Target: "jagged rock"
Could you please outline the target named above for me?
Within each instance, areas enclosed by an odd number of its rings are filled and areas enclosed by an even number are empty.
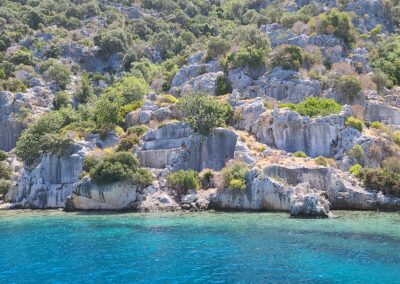
[[[16,178],[8,195],[8,199],[13,203],[13,207],[18,208],[38,208],[42,209],[51,208],[64,208],[67,197],[71,194],[75,182],[77,182],[82,171],[83,158],[88,150],[88,144],[73,144],[70,148],[65,150],[64,154],[60,156],[48,154],[44,155],[36,166],[28,167],[21,167],[17,174]]]
[[[192,169],[200,171],[205,168],[219,170],[224,166],[225,162],[233,157],[237,138],[236,134],[229,130],[217,128],[213,134],[205,139],[193,132],[189,125],[182,123],[170,123],[156,130],[151,131],[144,136],[141,148],[138,152],[138,156],[141,163],[144,167],[159,168],[164,168],[170,165],[174,170],[183,169]]]
[[[389,10],[386,8],[384,3],[380,0],[358,0],[354,1],[350,1],[344,10],[355,13],[358,17],[353,17],[354,24],[364,33],[365,33],[375,28],[378,24],[382,26],[383,31],[392,32],[394,31],[394,24]],[[369,17],[365,17],[366,14]]]
[[[196,92],[200,92],[209,94],[215,96],[217,93],[217,78],[225,75],[224,74],[221,70],[220,72],[212,72],[203,74],[196,77],[187,82],[183,85],[181,86],[180,93],[183,94],[188,93],[193,91]]]
[[[13,94],[9,92],[3,91],[0,92],[0,150],[9,151],[15,147],[16,142],[26,125],[23,120],[30,114],[31,117],[50,110],[54,96],[47,89],[40,87],[34,87],[36,88],[29,89],[24,93]]]
[[[98,185],[92,182],[87,177],[75,185],[72,194],[68,197],[66,205],[66,210],[129,210],[134,208],[137,197],[137,193],[138,187],[132,184],[120,182],[116,183],[102,185]]]
[[[230,75],[231,77],[231,81],[237,80],[237,83],[233,83],[234,89],[231,96],[237,100],[244,99],[250,99],[258,97],[270,97],[279,101],[294,103],[298,103],[311,96],[319,96],[321,90],[320,83],[316,80],[304,80],[300,78],[300,74],[298,72],[290,70],[284,70],[280,68],[274,68],[270,73],[266,74],[258,79],[247,83],[248,77],[244,77],[244,82],[242,83],[243,77],[238,77],[241,73],[236,72]]]
[[[228,72],[228,79],[232,89],[237,89],[242,90],[248,87],[253,84],[253,79],[246,75],[242,69],[234,69]]]
[[[138,204],[137,209],[138,211],[143,212],[163,212],[178,211],[182,208],[180,206],[175,200],[168,192],[161,191],[157,191],[155,192],[150,194],[146,196],[144,200]]]
[[[152,116],[152,112],[150,111],[141,111],[139,117],[139,123],[142,124],[146,124],[150,122]]]
[[[171,84],[171,87],[179,87],[183,85],[192,79],[206,73],[215,73],[219,71],[220,71],[220,67],[217,61],[210,61],[209,63],[203,64],[193,63],[195,64],[186,65],[181,68],[174,77]]]
[[[350,176],[338,170],[332,168],[297,166],[270,165],[263,168],[261,172],[253,170],[249,175],[247,179],[248,186],[245,191],[221,189],[210,196],[210,208],[216,209],[288,211],[297,216],[321,216],[325,217],[329,216],[330,205],[333,209],[373,210],[382,209],[387,209],[398,210],[400,205],[400,198],[388,196],[383,196],[373,191],[367,191],[360,187],[357,181]]]
[[[400,108],[395,107],[383,102],[379,101],[368,101],[366,106],[365,109],[365,113],[364,115],[366,120],[371,122],[378,121],[382,122],[388,125],[400,125]]]
[[[312,119],[308,117],[304,117],[295,112],[288,109],[274,109],[276,110],[266,112],[258,118],[251,128],[251,132],[256,136],[257,140],[270,146],[290,152],[303,151],[309,156],[314,157],[321,156],[332,157],[341,147],[341,133],[345,128],[345,120],[349,113],[348,109],[336,115],[331,115],[324,117],[319,117]]]

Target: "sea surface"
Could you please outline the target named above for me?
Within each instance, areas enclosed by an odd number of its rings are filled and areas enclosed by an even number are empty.
[[[142,214],[137,213],[121,214],[98,214],[66,213],[58,211],[0,211],[0,283],[400,283],[400,213],[334,212],[337,217],[333,219],[294,219],[283,213],[192,213]]]

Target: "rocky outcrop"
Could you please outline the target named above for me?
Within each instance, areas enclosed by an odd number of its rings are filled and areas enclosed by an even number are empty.
[[[208,73],[214,73],[220,71],[220,67],[217,61],[211,61],[207,63],[202,64],[200,61],[204,55],[201,53],[189,58],[189,65],[186,65],[181,68],[174,77],[171,84],[171,87],[179,87],[183,85],[189,81],[203,74]]]
[[[19,169],[16,173],[16,178],[12,187],[7,196],[14,208],[36,208],[40,209],[53,208],[64,208],[67,197],[72,193],[74,183],[78,182],[82,169],[83,159],[87,150],[86,145],[75,144],[65,151],[61,156],[49,154],[45,154],[37,164],[30,167],[21,165]]]
[[[337,154],[340,150],[342,146],[341,137],[348,137],[340,135],[346,129],[345,120],[350,111],[347,107],[340,114],[314,118],[304,117],[295,112],[288,109],[276,109],[264,112],[262,115],[257,115],[263,110],[258,104],[250,104],[249,107],[243,107],[243,113],[255,110],[255,118],[245,115],[238,125],[249,131],[255,135],[257,140],[272,147],[290,152],[303,151],[309,156],[313,157],[322,156],[331,157]]]
[[[311,96],[319,96],[321,90],[320,83],[316,80],[307,80],[301,79],[300,74],[297,72],[289,70],[283,70],[279,68],[275,68],[269,73],[264,75],[256,80],[254,80],[238,70],[235,70],[229,73],[228,78],[234,90],[231,97],[237,100],[244,99],[252,99],[258,97],[269,97],[279,101],[291,103],[298,103]]]
[[[217,79],[224,76],[224,74],[221,70],[220,72],[212,72],[203,74],[196,77],[192,79],[180,87],[180,94],[184,94],[192,92],[197,92],[206,93],[214,96],[217,95]]]
[[[368,102],[365,109],[365,113],[364,115],[366,120],[371,122],[378,121],[382,122],[388,125],[400,125],[400,108],[392,106],[386,103],[379,101],[368,101]]]
[[[129,210],[134,208],[137,200],[137,195],[138,187],[129,183],[125,183],[121,182],[109,184],[99,185],[91,182],[89,178],[84,178],[83,180],[76,184],[72,193],[68,198],[66,204],[66,209],[71,211],[76,210]]]
[[[49,110],[53,100],[53,95],[46,89],[42,87],[34,87],[36,88],[29,89],[24,93],[19,93],[15,94],[4,91],[0,91],[0,150],[9,151],[15,147],[16,142],[26,125],[23,120],[28,116],[34,116]]]
[[[210,208],[228,210],[259,210],[288,211],[294,216],[319,216],[328,217],[330,209],[365,210],[374,210],[381,209],[398,210],[400,207],[400,198],[385,196],[379,193],[372,191],[367,191],[359,186],[358,182],[349,175],[333,168],[297,166],[270,165],[265,167],[259,172],[253,171],[248,175],[247,182],[247,189],[243,191],[234,191],[225,189],[219,190],[211,197]]]
[[[148,133],[143,138],[143,142],[140,149],[137,153],[142,166],[153,168],[164,168],[169,167],[174,170],[185,169],[193,169],[199,171],[205,168],[219,170],[223,168],[225,162],[233,158],[237,139],[237,135],[231,131],[220,128],[216,129],[212,135],[206,138],[194,133],[188,124],[180,123],[171,123]]]

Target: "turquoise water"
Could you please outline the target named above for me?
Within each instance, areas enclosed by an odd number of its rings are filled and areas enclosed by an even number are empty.
[[[400,213],[336,212],[337,218],[328,220],[298,219],[289,218],[287,214],[261,213],[219,213],[129,214],[86,214],[40,211],[0,211],[0,283],[289,283],[400,283]]]

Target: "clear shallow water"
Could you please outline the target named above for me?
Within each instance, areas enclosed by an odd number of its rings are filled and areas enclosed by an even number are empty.
[[[129,214],[84,214],[42,211],[0,211],[0,283],[289,283],[400,283],[400,213],[336,212],[337,218],[328,220],[290,219],[287,214],[263,213]]]

